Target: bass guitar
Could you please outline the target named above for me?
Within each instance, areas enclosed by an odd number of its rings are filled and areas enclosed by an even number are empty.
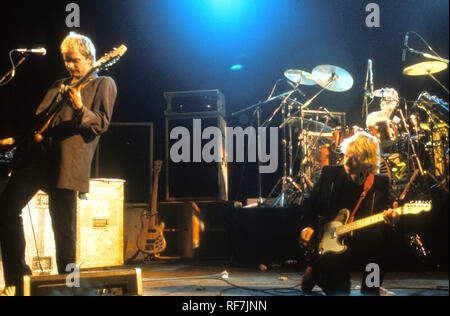
[[[317,249],[317,253],[320,257],[330,253],[337,254],[342,254],[349,248],[342,242],[342,237],[351,233],[354,231],[362,229],[384,221],[383,218],[383,212],[361,219],[348,223],[347,222],[350,216],[350,212],[346,209],[342,209],[338,213],[346,219],[343,222],[339,221],[332,221],[324,225],[323,230],[323,234]],[[432,206],[430,202],[412,202],[404,205],[404,206],[393,209],[398,215],[417,214],[430,211]]]
[[[165,226],[165,222],[159,222],[157,207],[158,181],[162,165],[162,161],[159,160],[154,163],[154,174],[152,198],[150,211],[144,210],[141,217],[142,221],[141,231],[137,240],[137,246],[140,251],[147,254],[155,255],[160,253],[166,249],[166,241],[163,234]]]

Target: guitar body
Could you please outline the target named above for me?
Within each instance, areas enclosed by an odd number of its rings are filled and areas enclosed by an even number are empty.
[[[318,248],[318,254],[321,256],[332,253],[335,254],[341,254],[345,252],[348,248],[342,241],[339,237],[337,233],[337,229],[345,224],[348,220],[350,214],[348,210],[344,209],[339,211],[339,215],[345,218],[344,222],[338,221],[333,221],[326,223],[323,227],[323,234],[320,242]]]
[[[163,234],[165,226],[165,223],[162,222],[158,224],[151,225],[148,217],[152,215],[147,211],[144,211],[142,215],[142,220],[141,231],[138,237],[137,244],[138,249],[143,252],[149,254],[156,254],[160,253],[166,249],[167,244]]]
[[[317,247],[315,260],[322,260],[322,258],[328,254],[340,255],[344,253],[348,248],[342,241],[343,236],[350,234],[357,230],[363,229],[384,221],[383,216],[383,212],[364,218],[353,221],[354,220],[349,221],[350,213],[347,209],[343,209],[338,212],[335,220],[327,223],[321,227],[322,233],[320,236],[320,241]],[[416,201],[418,202],[414,202],[408,203],[401,207],[393,209],[392,210],[400,216],[411,214],[415,215],[424,212],[428,212],[431,210],[432,206],[431,202]]]

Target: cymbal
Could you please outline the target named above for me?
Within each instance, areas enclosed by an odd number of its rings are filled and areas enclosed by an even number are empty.
[[[297,84],[306,85],[315,85],[317,84],[310,73],[301,70],[293,69],[289,69],[284,72],[285,77],[289,80]]]
[[[403,70],[403,74],[410,76],[418,76],[432,74],[445,70],[447,68],[447,64],[443,62],[437,61],[427,61],[425,62],[419,63],[408,67]]]
[[[303,129],[311,131],[321,131],[325,133],[333,132],[332,131],[332,129],[327,125],[321,122],[305,118],[303,118]],[[292,125],[298,127],[299,127],[301,122],[301,118],[299,117],[291,117],[287,119],[286,119],[284,123],[280,125],[280,129],[286,125]]]
[[[341,92],[349,90],[353,85],[354,82],[352,76],[345,70],[339,67],[331,65],[319,65],[313,69],[312,74],[314,80],[321,86],[325,89],[336,92]]]

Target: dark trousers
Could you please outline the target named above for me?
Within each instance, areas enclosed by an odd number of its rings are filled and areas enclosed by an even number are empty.
[[[49,207],[55,239],[56,259],[59,273],[64,273],[67,265],[76,261],[76,191],[52,188],[48,184],[48,169],[44,166],[32,166],[13,172],[11,177],[0,198],[0,241],[5,281],[7,286],[16,286],[18,295],[22,293],[23,285],[23,276],[32,273],[25,262],[25,241],[23,223],[21,215],[22,210],[36,193],[40,189],[49,194]]]
[[[350,295],[351,291],[351,271],[360,271],[362,280],[361,285],[361,293],[364,295],[379,296],[379,288],[382,284],[385,271],[385,266],[386,260],[385,255],[386,249],[389,244],[383,236],[383,230],[374,230],[374,231],[357,236],[354,241],[349,243],[349,249],[341,255],[331,254],[327,254],[313,265],[315,284],[319,285],[327,295]],[[375,268],[368,264],[377,264]]]

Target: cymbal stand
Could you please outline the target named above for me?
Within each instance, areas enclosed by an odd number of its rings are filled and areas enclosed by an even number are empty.
[[[293,157],[292,152],[293,148],[292,143],[292,125],[286,126],[288,124],[283,124],[283,138],[282,142],[283,144],[283,175],[272,190],[271,195],[281,181],[281,193],[279,197],[274,204],[283,207],[287,206],[288,195],[288,191],[291,184],[297,189],[300,187],[295,183],[292,178],[293,174]],[[296,91],[300,83],[297,83],[291,94],[286,96],[281,103],[282,122],[286,122],[291,116],[292,102],[287,102],[287,101],[292,93]]]
[[[260,123],[260,118],[261,106],[262,106],[274,100],[282,97],[287,95],[290,96],[296,90],[292,90],[276,96],[270,96],[267,100],[263,101],[259,101],[259,102],[238,111],[231,114],[230,117],[232,117],[255,108],[254,113],[256,113],[257,121],[257,131],[259,131]],[[258,205],[262,205],[264,201],[262,197],[262,182],[260,170],[261,163],[259,157],[259,132],[257,133],[256,150],[257,154],[258,174]]]
[[[300,109],[292,115],[297,115],[301,110],[308,107],[320,94],[324,91],[337,79],[337,75],[334,73],[333,73],[329,80],[329,82],[317,93],[310,99],[304,103]]]
[[[426,74],[429,76],[443,88],[447,93],[448,94],[449,94],[449,90],[434,76],[430,73]]]

